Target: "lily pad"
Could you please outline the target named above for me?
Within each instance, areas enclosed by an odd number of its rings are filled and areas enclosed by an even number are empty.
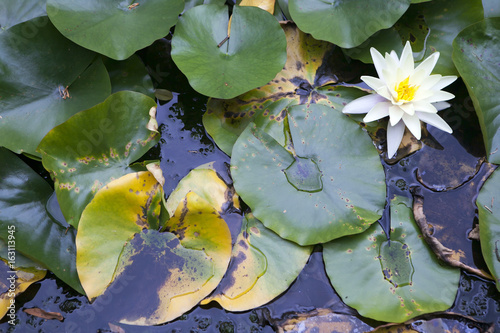
[[[42,155],[42,161],[45,168],[51,172],[58,200],[65,218],[68,223],[77,228],[82,211],[99,189],[109,182],[131,172],[145,169],[138,166],[129,166],[159,141],[159,134],[145,128],[150,118],[149,111],[152,107],[156,107],[156,103],[150,98],[142,94],[129,91],[121,91],[112,95],[103,102],[74,116],[48,133],[40,144],[38,150]]]
[[[7,317],[9,321],[16,318],[15,297],[22,293],[32,284],[44,278],[46,274],[46,270],[39,265],[15,250],[15,226],[11,225],[8,231],[11,238],[6,241],[0,240],[0,318],[2,318],[8,313]]]
[[[45,7],[46,0],[19,0],[17,1],[4,1],[0,2],[0,33],[4,30],[9,28],[17,24],[27,21],[36,17],[46,16],[46,12]],[[45,19],[48,21],[48,18]]]
[[[158,229],[161,200],[163,193],[161,187],[152,174],[147,172],[130,173],[111,182],[99,190],[92,201],[83,212],[76,239],[77,253],[76,263],[79,277],[87,295],[90,300],[102,294],[114,277],[118,260],[127,241],[144,228]]]
[[[364,233],[336,240],[323,246],[323,255],[327,273],[333,286],[344,302],[355,309],[363,316],[377,320],[397,323],[406,321],[422,314],[446,310],[453,305],[456,296],[460,273],[460,269],[442,266],[423,240],[412,216],[410,200],[396,195],[391,201],[391,224],[390,243],[379,224],[374,224]]]
[[[251,214],[246,214],[241,231],[236,240],[233,248],[231,261],[227,273],[215,293],[201,303],[205,304],[211,301],[216,301],[225,309],[229,311],[244,311],[262,306],[281,294],[288,288],[302,270],[306,263],[312,251],[312,246],[302,247],[292,242],[283,239],[267,228]]]
[[[109,77],[101,60],[97,60],[92,63],[95,53],[80,47],[63,37],[45,17],[39,17],[12,27],[0,35],[0,89],[3,93],[0,97],[0,145],[18,153],[24,152],[32,155],[39,156],[35,149],[46,133],[78,112],[103,101],[111,92]]]
[[[214,262],[201,250],[186,249],[180,243],[178,238],[172,233],[161,233],[155,230],[144,230],[137,234],[125,246],[119,260],[115,275],[115,282],[119,283],[121,278],[129,284],[124,293],[114,294],[110,306],[117,306],[122,314],[120,322],[133,325],[155,325],[163,323],[171,319],[172,299],[197,292],[214,276]],[[190,304],[188,308],[184,307],[183,312],[188,310],[195,304]],[[140,271],[140,277],[136,275]]]
[[[254,122],[259,128],[272,135],[279,142],[284,144],[284,130],[285,108],[292,105],[299,104],[318,103],[327,105],[333,108],[339,109],[352,100],[362,96],[367,93],[359,88],[328,85],[337,82],[339,76],[342,77],[343,55],[330,43],[316,40],[309,35],[302,32],[292,23],[282,24],[287,40],[287,61],[282,71],[270,82],[233,99],[226,100],[211,98],[208,103],[206,112],[203,117],[203,125],[222,151],[230,156],[235,141],[250,122]]]
[[[231,163],[231,173],[236,191],[250,208],[255,216],[266,226],[285,238],[302,245],[308,245],[326,242],[343,236],[362,232],[379,219],[384,208],[386,191],[384,174],[378,154],[369,136],[354,122],[340,112],[323,105],[312,104],[308,107],[300,105],[289,108],[288,117],[291,147],[289,151],[270,135],[259,129],[251,122],[235,143]],[[299,159],[303,159],[302,165],[293,174],[284,172]],[[321,180],[321,188],[310,189],[308,182]]]
[[[408,8],[410,4],[410,0],[397,0],[393,1],[377,0],[366,1],[360,0],[343,1],[339,0],[328,1],[318,0],[289,0],[289,10],[292,18],[301,30],[312,35],[315,39],[328,41],[344,48],[351,48],[359,45],[377,31],[391,27],[404,13]]]
[[[500,290],[500,208],[497,202],[500,198],[500,172],[495,171],[485,183],[481,189],[476,201],[479,217],[479,232],[481,248],[482,253],[489,270],[495,278],[497,289]]]
[[[103,58],[103,62],[107,69],[111,80],[112,89],[112,93],[125,90],[134,91],[139,92],[154,99],[155,95],[152,80],[148,73],[146,68],[139,57],[135,55],[133,55],[127,59],[119,62],[109,58]]]
[[[219,284],[227,270],[231,255],[231,233],[226,223],[210,203],[193,192],[189,192],[184,199],[179,205],[175,213],[166,223],[165,231],[173,233],[178,237],[182,246],[188,249],[204,251],[208,257],[210,257],[213,264],[213,277],[201,288],[195,292],[177,296],[171,300],[166,320],[171,320],[178,317],[198,303],[212,292]]]
[[[499,129],[500,109],[500,98],[497,93],[500,89],[500,69],[498,65],[500,62],[500,56],[498,35],[500,32],[500,18],[489,18],[468,27],[461,32],[454,41],[453,46],[453,60],[466,85],[472,100],[480,124],[487,155],[488,162],[500,164],[500,133]]]
[[[177,21],[178,16],[184,8],[184,0],[147,0],[138,2],[117,0],[108,1],[90,0],[77,0],[69,2],[64,0],[47,0],[47,14],[54,25],[68,39],[86,48],[105,55],[116,60],[127,59],[136,51],[145,47],[168,34],[169,30]]]
[[[79,281],[76,269],[76,255],[75,238],[76,232],[74,228],[63,226],[49,214],[47,208],[49,199],[53,193],[51,186],[28,166],[17,157],[6,149],[0,147],[0,239],[8,241],[10,226],[15,226],[16,250],[50,270],[63,281],[79,292],[84,293]]]
[[[180,203],[184,200],[188,192],[193,192],[205,200],[221,214],[228,206],[232,205],[236,208],[239,208],[238,195],[235,193],[233,188],[228,186],[217,174],[213,166],[213,162],[211,162],[200,166],[194,169],[180,181],[177,187],[169,196],[166,203],[166,207],[171,217],[175,212]]]
[[[366,63],[372,63],[369,48],[374,47],[382,53],[394,50],[400,54],[406,41],[411,41],[414,56],[417,63],[437,51],[441,54],[433,72],[442,75],[457,75],[458,73],[452,60],[452,43],[454,39],[461,30],[483,18],[483,11],[481,0],[441,0],[439,1],[431,1],[411,6],[392,28],[379,31],[358,47],[344,51],[350,56]]]
[[[195,7],[185,12],[179,20],[172,42],[172,58],[181,71],[187,76],[192,87],[200,93],[212,97],[229,99],[263,85],[272,80],[283,67],[286,61],[286,38],[277,20],[270,14],[260,8],[234,6],[232,15],[231,36],[224,44],[218,45],[227,37],[229,16],[227,7],[212,4]]]

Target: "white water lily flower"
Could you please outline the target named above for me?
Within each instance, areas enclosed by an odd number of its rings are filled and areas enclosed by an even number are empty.
[[[439,57],[439,52],[435,52],[415,68],[412,50],[409,42],[407,42],[399,60],[395,51],[385,54],[385,58],[374,48],[369,49],[379,78],[368,76],[362,76],[361,79],[376,92],[357,99],[347,104],[343,109],[343,113],[359,114],[367,113],[363,120],[365,122],[371,122],[389,116],[389,121],[387,129],[387,156],[390,158],[394,156],[402,140],[406,125],[412,134],[419,140],[421,136],[420,120],[447,132],[452,133],[450,126],[436,113],[450,106],[446,101],[456,97],[452,94],[441,90],[456,80],[457,76],[443,76],[431,73]]]

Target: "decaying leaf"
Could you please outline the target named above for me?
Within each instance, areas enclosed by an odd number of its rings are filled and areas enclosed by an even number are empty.
[[[58,312],[48,312],[42,309],[38,308],[31,308],[27,309],[23,309],[23,312],[41,318],[49,320],[57,319],[55,320],[63,321],[64,317]]]

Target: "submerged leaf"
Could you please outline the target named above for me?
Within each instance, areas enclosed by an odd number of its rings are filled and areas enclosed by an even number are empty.
[[[288,116],[291,147],[285,148],[271,136],[259,129],[252,123],[248,126],[235,143],[231,164],[231,173],[236,191],[251,209],[253,213],[264,225],[277,233],[282,237],[303,245],[326,242],[343,236],[362,232],[380,218],[385,202],[386,191],[383,171],[378,154],[369,137],[357,124],[338,111],[319,104],[312,104],[308,106],[294,106],[289,109]],[[300,164],[296,167],[292,167],[296,163]]]
[[[163,193],[161,187],[150,172],[140,172],[125,175],[109,183],[99,190],[91,202],[83,212],[76,239],[77,251],[76,263],[79,277],[89,299],[91,300],[103,293],[115,276],[115,271],[119,257],[125,244],[137,233],[146,228],[158,229],[161,200]]]
[[[305,265],[312,251],[312,247],[302,247],[281,238],[277,234],[266,228],[251,214],[247,214],[243,223],[241,232],[238,237],[233,248],[231,261],[226,275],[215,293],[201,303],[205,304],[211,301],[216,301],[225,309],[229,311],[244,311],[264,305],[285,291],[296,278]]]
[[[403,197],[397,196],[391,200],[391,230],[389,243],[386,235],[379,225],[375,224],[363,233],[324,244],[323,255],[327,273],[333,286],[346,304],[354,308],[363,316],[381,321],[401,323],[422,314],[445,310],[451,306],[455,299],[460,273],[459,269],[442,266],[427,246],[413,220],[409,200]]]
[[[115,274],[115,283],[120,283],[120,279],[126,279],[130,286],[124,294],[114,295],[110,306],[118,306],[122,315],[120,322],[135,325],[157,325],[173,319],[170,314],[173,306],[172,299],[199,292],[208,281],[214,277],[214,263],[211,258],[207,256],[203,250],[195,250],[184,248],[180,243],[178,238],[172,233],[160,233],[154,230],[143,230],[127,243],[121,254]],[[183,308],[176,308],[175,311],[186,311],[196,304],[184,304]],[[135,281],[130,277],[135,277],[138,271],[142,275]]]
[[[129,165],[137,160],[159,141],[159,133],[150,131],[146,127],[150,118],[149,111],[152,107],[156,107],[156,103],[150,98],[142,94],[129,91],[121,91],[112,95],[102,103],[97,105],[74,116],[48,133],[38,147],[41,154],[44,167],[51,172],[58,200],[65,218],[69,224],[77,227],[82,212],[98,190],[111,181],[131,172],[145,169]]]

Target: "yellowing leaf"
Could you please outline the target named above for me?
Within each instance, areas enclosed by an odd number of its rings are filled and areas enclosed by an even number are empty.
[[[292,242],[283,239],[273,232],[265,227],[252,214],[248,214],[243,222],[242,229],[233,248],[231,262],[227,273],[215,294],[201,302],[206,304],[213,300],[218,302],[225,309],[231,311],[245,311],[266,304],[286,290],[302,270],[308,259],[312,250],[311,246],[302,247]]]
[[[179,205],[184,199],[188,192],[193,192],[205,200],[214,208],[219,212],[222,212],[228,205],[232,204],[235,208],[239,208],[238,196],[232,187],[230,188],[217,174],[213,168],[213,162],[211,162],[200,166],[194,169],[180,181],[176,188],[170,195],[167,200],[166,207],[171,217],[175,212]]]
[[[158,221],[160,213],[163,193],[161,186],[150,172],[145,171],[126,175],[109,183],[98,191],[93,199],[83,212],[80,222],[76,238],[77,256],[76,260],[77,270],[83,287],[89,299],[93,299],[103,293],[113,278],[118,259],[126,243],[137,233],[146,228],[158,229],[159,225]]]

